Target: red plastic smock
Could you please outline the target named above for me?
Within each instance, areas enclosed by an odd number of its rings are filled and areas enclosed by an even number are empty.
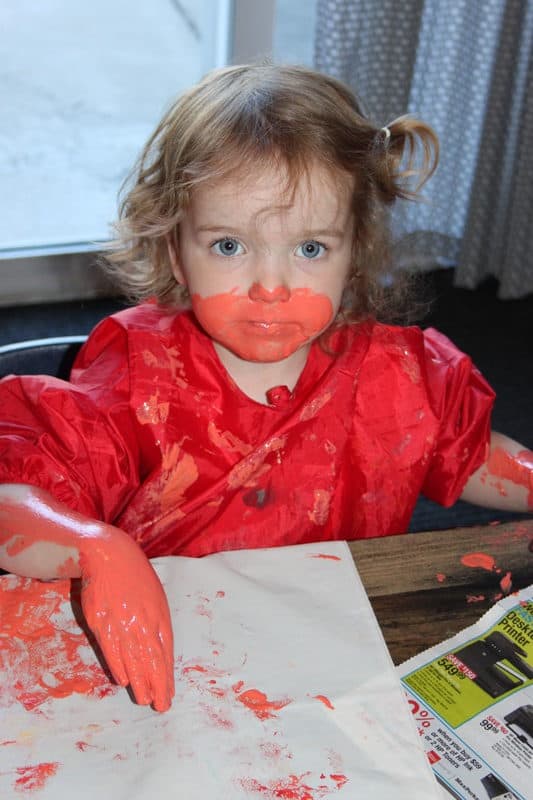
[[[329,339],[327,352],[315,341],[302,374],[292,394],[286,387],[272,387],[268,406],[255,402],[240,391],[219,361],[210,339],[201,331],[190,312],[170,312],[148,302],[105,319],[95,328],[76,360],[69,383],[47,376],[9,377],[0,382],[0,481],[39,485],[78,512],[119,525],[141,544],[148,556],[179,554],[198,557],[219,550],[276,546],[332,539],[357,539],[405,532],[420,491],[443,505],[451,505],[461,493],[468,477],[485,459],[494,393],[468,358],[440,333],[367,322],[340,329]]]

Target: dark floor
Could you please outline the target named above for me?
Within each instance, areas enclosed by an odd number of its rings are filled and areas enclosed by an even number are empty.
[[[488,282],[476,291],[456,289],[452,284],[453,270],[439,270],[424,277],[424,295],[431,301],[429,312],[419,321],[423,327],[434,326],[451,338],[459,348],[468,353],[496,391],[497,396],[492,427],[520,441],[527,448],[533,449],[533,294],[522,300],[502,301],[496,298],[496,282]],[[0,344],[27,339],[61,335],[87,333],[99,319],[124,306],[118,300],[101,300],[0,309]],[[519,519],[520,515],[491,511],[460,502],[451,509],[445,509],[423,498],[414,513],[411,529],[416,531],[487,523],[496,520]]]

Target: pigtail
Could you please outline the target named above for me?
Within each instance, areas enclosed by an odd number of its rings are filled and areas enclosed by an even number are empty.
[[[413,200],[418,199],[420,190],[435,171],[438,164],[439,152],[439,142],[434,130],[427,124],[413,117],[405,115],[397,118],[376,132],[372,143],[371,154],[372,170],[375,183],[382,200],[387,203],[391,203],[398,198]]]

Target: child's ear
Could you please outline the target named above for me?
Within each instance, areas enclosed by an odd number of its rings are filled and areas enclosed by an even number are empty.
[[[167,234],[166,239],[168,255],[172,272],[178,284],[186,286],[186,280],[180,264],[178,252],[178,243],[174,234]]]

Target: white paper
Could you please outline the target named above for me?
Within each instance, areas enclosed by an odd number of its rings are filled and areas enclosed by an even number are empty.
[[[153,561],[168,594],[174,624],[176,695],[171,711],[162,714],[134,704],[125,690],[109,685],[77,625],[67,600],[31,614],[21,604],[20,611],[33,631],[46,614],[53,619],[57,630],[79,636],[77,675],[94,676],[94,696],[76,693],[47,699],[30,708],[47,690],[60,694],[68,668],[60,644],[61,637],[45,652],[49,634],[32,656],[24,639],[8,630],[0,618],[2,677],[0,696],[0,798],[17,797],[25,793],[42,800],[101,800],[180,799],[189,800],[318,800],[360,798],[375,800],[429,800],[442,796],[423,753],[395,670],[345,542],[222,553],[202,559],[170,557]],[[51,662],[49,671],[35,683],[35,661],[44,654]],[[3,590],[14,591],[21,580],[9,575],[0,579]],[[254,695],[269,702],[266,709],[251,704]],[[50,597],[62,587],[51,583],[45,587]]]

